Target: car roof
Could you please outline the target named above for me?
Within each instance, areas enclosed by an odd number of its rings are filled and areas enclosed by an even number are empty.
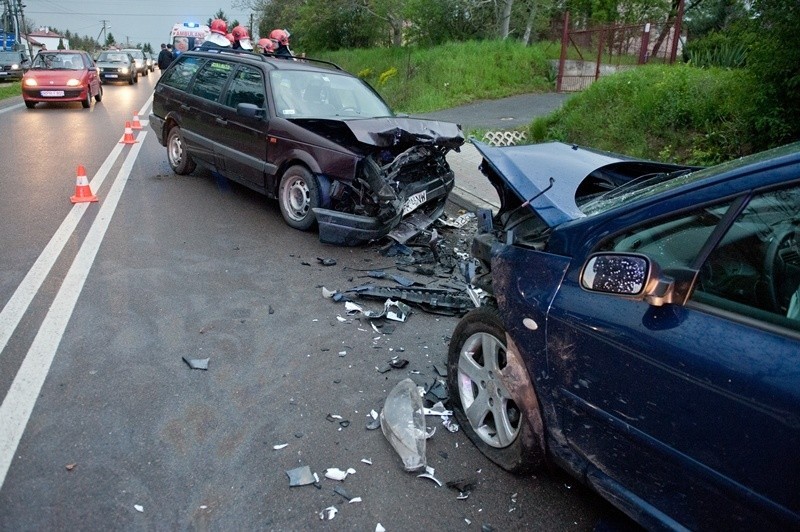
[[[334,70],[345,75],[352,76],[352,75],[333,62],[311,58],[296,58],[299,60],[292,60],[274,56],[269,56],[259,53],[242,50],[237,50],[226,48],[211,48],[207,49],[196,49],[181,53],[181,56],[218,57],[222,56],[227,59],[240,60],[247,60],[259,63],[265,64],[270,68],[276,70],[297,70],[327,72]]]

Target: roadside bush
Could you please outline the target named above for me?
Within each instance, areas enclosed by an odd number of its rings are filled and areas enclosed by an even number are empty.
[[[585,145],[638,157],[706,165],[714,164],[756,151],[752,141],[755,135],[753,124],[758,113],[759,84],[747,70],[699,69],[684,65],[666,66],[655,65],[638,68],[602,78],[582,93],[569,99],[561,109],[552,115],[533,121],[528,132],[532,141],[557,140]]]

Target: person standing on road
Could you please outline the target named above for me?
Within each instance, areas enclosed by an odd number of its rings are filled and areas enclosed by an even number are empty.
[[[161,46],[161,50],[158,55],[157,62],[159,70],[163,72],[171,63],[173,58],[171,51],[169,51],[166,44],[162,43]]]

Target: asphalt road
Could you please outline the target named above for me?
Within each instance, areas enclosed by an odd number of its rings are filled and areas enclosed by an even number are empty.
[[[617,523],[618,513],[579,483],[554,469],[532,476],[512,476],[489,463],[461,432],[450,433],[433,417],[436,433],[427,443],[427,459],[441,482],[470,478],[475,486],[467,500],[457,500],[457,492],[406,472],[380,430],[366,430],[367,413],[380,410],[390,389],[405,376],[430,385],[445,361],[448,338],[458,319],[414,310],[407,321],[376,332],[363,317],[348,315],[342,304],[323,298],[322,288],[344,290],[363,283],[366,270],[385,268],[397,273],[395,259],[381,254],[381,247],[339,248],[320,244],[316,235],[288,229],[275,203],[201,170],[190,176],[174,176],[167,165],[165,152],[145,123],[132,146],[119,144],[126,122],[136,110],[144,118],[157,73],[134,86],[107,86],[102,103],[84,111],[79,104],[42,106],[29,111],[18,101],[0,103],[0,125],[11,134],[0,145],[0,218],[3,222],[0,263],[0,363],[0,530],[151,530],[168,529],[231,530],[376,529],[476,529],[486,524],[497,530],[593,530],[597,524]],[[286,471],[306,464],[322,478],[327,468],[356,469],[344,482],[321,478],[319,486],[290,487]],[[77,164],[84,165],[99,202],[72,206]],[[473,226],[458,230],[442,228],[444,256],[467,251]],[[396,355],[409,361],[408,366],[383,373],[377,371]],[[191,370],[182,358],[210,359],[208,370]],[[454,282],[452,273],[418,279],[427,284]],[[321,521],[318,513],[333,505],[339,512],[332,521]],[[348,503],[334,488],[342,488],[362,502]],[[381,302],[358,301],[376,311]],[[324,266],[318,258],[335,259],[336,265]]]

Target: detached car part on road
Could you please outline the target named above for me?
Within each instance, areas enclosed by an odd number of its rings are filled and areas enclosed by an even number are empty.
[[[96,102],[101,102],[103,95],[103,91],[95,63],[87,52],[75,50],[39,51],[30,68],[24,75],[22,82],[22,96],[27,108],[33,109],[37,103],[46,102],[80,102],[84,108],[90,108],[93,97]]]
[[[355,245],[386,236],[408,213],[425,214],[432,220],[439,218],[454,184],[454,175],[444,156],[463,144],[464,137],[457,124],[398,117],[367,83],[329,63],[310,60],[290,60],[251,53],[216,50],[184,52],[163,74],[155,88],[150,123],[162,145],[166,146],[169,163],[177,174],[191,174],[197,163],[277,200],[285,222],[295,229],[308,230],[317,224],[322,242],[344,245]]]
[[[472,282],[492,295],[488,304],[468,313],[456,327],[449,349],[448,379],[456,417],[476,445],[492,460],[513,472],[535,467],[549,460],[568,470],[648,529],[800,530],[800,261],[800,143],[706,169],[698,169],[637,160],[558,143],[497,149],[475,142],[484,159],[481,167],[499,194],[502,206],[495,215],[484,213],[472,250],[483,271]]]

